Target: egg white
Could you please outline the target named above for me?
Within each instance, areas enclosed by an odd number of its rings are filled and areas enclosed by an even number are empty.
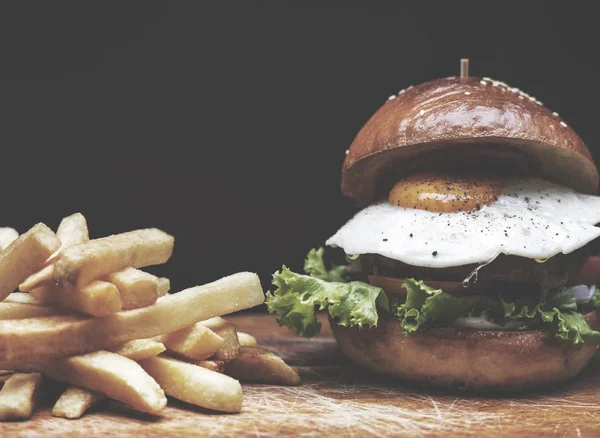
[[[495,203],[473,212],[440,213],[394,206],[384,202],[367,207],[358,213],[334,235],[326,241],[327,245],[343,248],[348,255],[377,254],[412,265],[425,267],[440,268],[488,262],[501,253],[529,258],[545,259],[560,253],[568,254],[580,248],[600,236],[600,228],[595,226],[600,220],[600,197],[580,194],[570,189],[545,181],[533,179],[514,179],[509,181]]]

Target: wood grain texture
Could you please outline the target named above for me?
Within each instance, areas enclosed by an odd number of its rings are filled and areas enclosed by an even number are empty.
[[[304,340],[276,326],[272,317],[263,315],[248,315],[228,318],[241,330],[255,335],[260,344],[281,355],[299,371],[304,383],[299,387],[281,387],[266,385],[243,385],[244,403],[241,415],[216,414],[172,400],[160,418],[134,412],[115,402],[94,409],[82,419],[72,420],[51,417],[49,403],[28,422],[0,423],[0,436],[47,437],[59,436],[64,437],[88,435],[130,435],[158,437],[194,435],[205,436],[255,436],[268,437],[304,435],[313,436],[395,436],[399,435],[456,436],[600,436],[600,360],[596,360],[577,380],[555,391],[500,398],[479,397],[458,393],[438,392],[387,379],[348,365],[338,352],[325,318],[322,335],[312,340]]]

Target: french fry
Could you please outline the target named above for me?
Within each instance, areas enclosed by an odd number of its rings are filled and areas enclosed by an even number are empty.
[[[242,332],[237,332],[240,347],[249,346],[256,346],[257,342],[255,337],[249,334]]]
[[[178,330],[214,316],[226,314],[255,306],[263,303],[264,296],[258,276],[253,273],[243,272],[228,276],[208,284],[191,288],[165,297],[150,307],[121,312],[102,318],[89,318],[82,316],[56,316],[0,321],[0,368],[13,369],[5,363],[69,356],[115,347],[131,340],[149,338]]]
[[[7,296],[3,302],[4,303],[22,304],[41,305],[45,304],[28,293],[14,292]]]
[[[76,213],[62,219],[57,229],[56,233],[61,242],[63,249],[71,246],[89,241],[89,232],[86,219],[81,213]]]
[[[66,358],[37,362],[24,363],[18,366],[17,369],[35,370],[56,380],[102,393],[111,398],[127,404],[139,411],[157,414],[166,406],[166,399],[164,392],[154,379],[145,372],[137,362],[118,354],[106,351],[98,351],[93,353]]]
[[[37,399],[40,391],[39,390],[42,384],[42,376],[38,373],[14,373],[5,383],[0,393],[0,421],[15,420],[24,420],[31,417],[37,404]]]
[[[118,347],[110,350],[113,352],[133,360],[138,361],[158,355],[166,350],[165,346],[160,342],[150,339],[139,339],[130,341]]]
[[[61,242],[60,248],[51,255],[45,262],[46,266],[39,271],[33,274],[23,281],[19,286],[20,291],[27,292],[42,285],[53,282],[54,278],[54,264],[51,264],[61,251],[68,247],[89,241],[89,234],[86,219],[80,212],[64,218],[63,218],[57,230],[57,236]]]
[[[19,235],[19,234],[15,229],[8,227],[0,227],[0,252],[7,248]]]
[[[121,310],[121,296],[118,289],[114,284],[104,281],[96,280],[80,289],[70,288],[63,288],[54,284],[41,286],[31,291],[30,294],[43,303],[53,304],[94,316],[106,316],[114,314]]]
[[[53,264],[49,264],[38,271],[32,274],[19,284],[19,290],[22,292],[28,292],[42,285],[48,284],[52,284],[54,281],[54,269],[55,269]]]
[[[146,307],[155,303],[159,295],[158,286],[158,278],[153,275],[135,268],[127,268],[118,272],[107,275],[104,279],[114,284],[120,292],[121,300],[122,310],[128,310]]]
[[[205,327],[208,328],[221,337],[224,341],[221,347],[215,352],[214,357],[215,360],[229,361],[235,359],[238,355],[240,346],[235,326],[220,317],[215,317],[199,323]]]
[[[21,319],[41,316],[62,315],[72,313],[68,310],[46,305],[33,297],[27,293],[17,293],[19,292],[10,294],[3,302],[0,302],[0,320],[7,319]]]
[[[202,360],[204,361],[199,361],[194,363],[199,366],[210,370],[216,372],[224,374],[225,370],[225,362],[223,361],[207,360]]]
[[[0,320],[15,320],[36,317],[63,315],[71,313],[66,309],[59,309],[61,308],[32,304],[26,304],[6,302],[0,302]]]
[[[170,281],[168,278],[162,277],[157,278],[158,284],[158,293],[159,297],[163,297],[163,296],[167,295],[170,289]]]
[[[240,412],[242,405],[242,392],[240,383],[232,378],[196,365],[170,358],[158,356],[141,361],[140,365],[155,379],[164,390],[166,394],[183,401],[212,410],[235,413]]]
[[[0,301],[4,300],[9,294],[15,290],[22,281],[42,266],[48,257],[60,247],[60,240],[46,225],[39,223],[13,241],[5,250],[0,253]]]
[[[75,386],[71,386],[64,391],[55,404],[52,411],[52,416],[62,417],[70,419],[80,418],[92,406],[106,398],[104,394]],[[120,355],[135,361],[146,359],[157,355],[166,350],[162,343],[149,339],[141,339],[127,342],[121,346],[112,350],[113,353]]]
[[[243,382],[250,382],[283,385],[296,385],[300,384],[300,378],[297,373],[278,356],[260,347],[252,346],[240,347],[240,353],[238,357],[232,361],[225,363],[225,373]]]
[[[196,361],[203,360],[215,354],[224,344],[224,339],[211,330],[199,323],[159,337],[160,340],[168,350],[188,359]]]
[[[122,270],[128,267],[140,268],[146,266],[164,263],[170,258],[173,250],[174,241],[173,237],[158,229],[142,229],[93,240],[86,243],[72,246],[61,251],[55,262],[55,279],[62,287],[83,286],[105,275]]]
[[[52,416],[61,417],[69,419],[76,419],[82,417],[87,410],[102,400],[106,399],[105,395],[101,393],[92,391],[74,386],[70,386],[61,395],[56,402],[52,410]]]
[[[104,394],[75,386],[71,386],[60,396],[53,408],[52,415],[72,419],[79,418],[93,405],[107,397]],[[123,356],[132,360],[137,361],[155,356],[165,351],[164,345],[159,342],[149,339],[141,339],[127,342],[119,347],[112,350],[113,353]]]

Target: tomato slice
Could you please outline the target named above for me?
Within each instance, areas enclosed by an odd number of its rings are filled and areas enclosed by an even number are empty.
[[[589,285],[600,285],[600,256],[590,256],[587,260],[576,277],[568,282],[569,286],[582,284]],[[456,296],[465,296],[483,292],[477,287],[477,283],[468,288],[464,288],[461,282],[445,281],[426,281],[425,282],[428,286],[439,289]],[[406,295],[406,290],[401,287],[406,278],[399,278],[371,275],[369,277],[369,283],[375,286],[380,287],[387,293],[395,294]],[[515,288],[515,286],[510,287]]]
[[[568,285],[577,285],[581,284],[590,285],[595,285],[600,284],[600,256],[590,256],[586,261],[582,267],[579,273],[573,280],[568,282]]]

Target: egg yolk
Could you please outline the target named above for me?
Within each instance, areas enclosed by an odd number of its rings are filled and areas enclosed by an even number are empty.
[[[394,185],[389,194],[389,203],[400,207],[445,213],[479,210],[482,206],[493,204],[501,193],[503,188],[502,180],[490,178],[449,176],[429,173],[410,176],[401,180]]]

